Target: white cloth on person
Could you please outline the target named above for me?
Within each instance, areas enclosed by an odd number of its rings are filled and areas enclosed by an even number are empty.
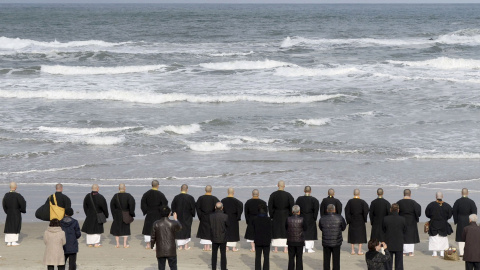
[[[457,242],[459,253],[460,256],[463,256],[464,252],[465,244],[465,242]]]
[[[403,253],[412,253],[414,252],[414,248],[415,244],[404,244],[403,247]]]
[[[19,234],[5,234],[5,241],[6,243],[17,242],[19,239]]]
[[[86,244],[89,245],[99,244],[101,239],[101,234],[87,234],[86,237]]]
[[[429,239],[429,250],[432,251],[443,251],[449,248],[449,244],[448,239],[447,237],[443,237],[439,235],[435,235],[437,236],[430,236]]]
[[[275,247],[287,247],[287,239],[280,238],[278,239],[272,239],[272,246]]]
[[[227,242],[226,246],[229,247],[235,248],[237,244],[237,242]]]
[[[188,244],[191,240],[191,238],[187,238],[189,239],[179,239],[175,240],[177,241],[177,246],[182,246]]]
[[[200,244],[207,245],[211,245],[212,243],[212,241],[207,239],[201,239],[200,242]]]

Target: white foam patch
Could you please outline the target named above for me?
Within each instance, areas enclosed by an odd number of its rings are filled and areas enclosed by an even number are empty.
[[[54,48],[58,48],[81,47],[89,46],[110,47],[126,44],[131,42],[115,43],[107,42],[99,40],[74,41],[66,42],[59,42],[56,40],[50,42],[46,42],[38,41],[27,39],[13,38],[9,38],[2,36],[0,39],[0,49],[5,49],[16,50],[21,49],[32,46]]]
[[[291,77],[305,77],[328,76],[334,76],[351,74],[360,73],[361,71],[356,68],[352,67],[328,68],[315,68],[293,67],[281,67],[276,69],[274,74],[278,76]]]
[[[289,63],[276,61],[272,60],[266,60],[262,61],[233,61],[229,62],[209,63],[204,63],[200,64],[201,67],[214,70],[249,70],[270,69],[285,66],[297,66],[297,65]]]
[[[176,93],[163,94],[155,93],[141,93],[133,91],[126,91],[114,90],[98,92],[78,91],[67,91],[63,90],[57,91],[26,91],[20,90],[12,91],[0,90],[0,98],[13,98],[24,99],[41,98],[53,100],[105,100],[151,104],[158,104],[176,102],[209,103],[249,102],[254,102],[278,104],[301,103],[314,103],[347,96],[342,94],[319,95],[311,96],[263,96],[241,95],[224,95],[222,96],[192,95]]]
[[[431,154],[419,155],[415,155],[414,158],[419,159],[480,159],[480,154],[476,153],[452,153],[450,154]]]
[[[326,125],[331,122],[331,119],[329,118],[321,118],[319,119],[298,119],[297,121],[304,123],[305,125],[314,126],[321,126]]]
[[[210,56],[217,57],[235,56],[245,56],[250,55],[255,53],[252,51],[248,52],[244,52],[246,53],[238,52],[229,52],[217,53],[213,53],[209,54]]]
[[[169,132],[181,135],[187,135],[196,133],[202,130],[199,124],[192,124],[190,125],[182,125],[176,126],[172,125],[164,126],[154,129],[138,131],[141,133],[149,135],[156,135],[164,133]]]
[[[0,175],[20,174],[38,173],[55,172],[67,170],[78,169],[82,168],[87,166],[87,164],[83,164],[83,165],[67,167],[55,168],[39,170],[29,170],[25,171],[7,172],[0,172]]]
[[[464,29],[453,32],[443,35],[439,36],[435,41],[440,43],[449,44],[455,44],[476,45],[480,45],[480,29],[472,29],[468,28],[470,29]]]
[[[227,151],[231,150],[231,148],[228,143],[220,142],[202,142],[198,143],[191,143],[188,145],[191,150],[201,152],[208,152],[223,151]]]
[[[87,135],[103,133],[115,132],[127,130],[137,128],[135,127],[130,127],[108,128],[79,128],[57,127],[49,127],[41,126],[37,129],[44,132],[46,132],[58,134],[68,134]]]
[[[285,147],[263,146],[244,146],[246,147],[237,148],[240,150],[254,150],[258,151],[277,152],[281,152],[298,151],[301,149],[299,148]]]
[[[439,58],[422,61],[386,61],[393,64],[401,64],[406,66],[417,67],[421,67],[441,69],[445,70],[460,69],[480,69],[480,60],[470,59],[465,59],[457,58],[459,59],[444,57],[439,57]]]
[[[276,139],[264,139],[247,136],[232,136],[222,135],[218,137],[231,139],[238,140],[245,142],[252,143],[262,143],[266,144],[273,143],[277,141]]]
[[[322,38],[316,39],[312,39],[301,37],[286,37],[282,42],[280,46],[282,48],[288,48],[296,46],[324,46],[326,47],[342,45],[345,46],[366,47],[371,46],[414,46],[428,44],[433,44],[436,42],[431,40],[425,39],[378,39],[372,38],[350,39],[328,39]]]
[[[53,66],[43,65],[41,67],[41,72],[52,74],[61,75],[91,75],[112,74],[116,74],[135,73],[153,71],[162,69],[166,67],[166,65],[156,65],[134,66],[129,66],[107,67],[97,67],[75,66],[67,66],[57,65]]]

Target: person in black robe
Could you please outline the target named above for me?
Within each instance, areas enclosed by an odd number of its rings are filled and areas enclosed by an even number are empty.
[[[239,251],[236,247],[236,242],[240,241],[239,226],[239,222],[243,213],[243,203],[239,200],[234,197],[234,188],[228,188],[228,196],[221,200],[224,208],[224,213],[228,214],[228,219],[229,225],[227,228],[227,239],[226,250],[228,251],[230,246],[234,252]]]
[[[86,217],[82,227],[81,231],[87,234],[86,237],[86,244],[90,247],[100,247],[101,235],[104,231],[103,223],[98,223],[97,213],[103,213],[107,219],[109,215],[107,203],[103,195],[99,194],[99,186],[95,183],[92,187],[92,192],[87,194],[84,199],[83,203],[83,207]]]
[[[328,214],[327,207],[331,204],[335,206],[336,212],[334,213],[341,215],[343,206],[341,202],[338,199],[334,198],[335,193],[334,189],[330,188],[328,191],[328,197],[324,198],[321,203],[320,206],[320,215],[321,217]]]
[[[203,251],[211,251],[212,240],[209,215],[215,211],[215,206],[217,202],[220,202],[217,197],[212,195],[212,186],[207,185],[205,189],[206,194],[201,196],[197,199],[196,206],[197,214],[200,222],[197,233],[197,238],[201,238],[200,244],[204,245]]]
[[[351,254],[354,255],[355,254],[354,245],[357,244],[359,245],[358,250],[358,255],[363,255],[362,248],[362,244],[367,242],[366,229],[366,225],[369,209],[368,204],[364,200],[360,199],[360,190],[355,188],[354,193],[354,198],[349,200],[345,208],[345,213],[346,221],[349,226],[348,233],[348,241],[351,245]]]
[[[250,252],[255,252],[255,241],[254,243],[255,236],[255,232],[253,227],[252,224],[253,219],[259,214],[259,205],[267,205],[267,203],[263,200],[259,198],[259,193],[258,189],[254,189],[252,192],[252,198],[248,200],[247,201],[244,206],[244,212],[247,225],[247,226],[244,238],[249,242],[251,243],[251,247]]]
[[[382,224],[382,230],[384,233],[385,240],[383,241],[388,245],[388,249],[390,252],[391,259],[388,263],[387,261],[388,269],[393,269],[393,261],[395,256],[395,270],[403,270],[403,243],[404,239],[403,236],[406,231],[406,225],[405,218],[398,215],[399,209],[399,205],[395,203],[390,207],[391,214],[384,217]]]
[[[181,187],[181,193],[175,196],[172,202],[171,206],[172,212],[177,214],[177,220],[181,223],[182,227],[181,231],[176,232],[175,238],[177,241],[177,245],[179,250],[186,249],[184,250],[189,250],[188,244],[191,239],[191,230],[193,219],[196,213],[195,200],[192,196],[188,194],[188,185],[184,184]]]
[[[153,180],[151,184],[152,185],[152,189],[144,193],[141,200],[141,208],[142,212],[145,217],[142,233],[144,236],[144,240],[146,244],[146,249],[151,249],[150,243],[151,241],[151,235],[154,221],[161,219],[160,211],[164,206],[168,206],[168,201],[165,196],[162,192],[158,190],[159,186],[158,180]]]
[[[110,207],[113,219],[112,225],[109,233],[115,236],[116,244],[116,248],[119,248],[120,245],[119,240],[120,236],[123,236],[123,247],[128,249],[129,245],[127,243],[128,236],[131,235],[130,224],[126,224],[123,220],[123,215],[122,211],[129,212],[130,216],[135,217],[135,200],[132,195],[126,192],[126,188],[125,184],[119,184],[119,192],[113,196],[110,203]]]
[[[278,247],[284,247],[284,253],[288,253],[287,244],[287,231],[285,227],[286,221],[288,217],[292,214],[291,210],[294,204],[294,200],[292,195],[284,190],[285,186],[285,182],[281,180],[278,183],[278,190],[271,194],[268,202],[269,214],[273,221],[272,242],[272,246],[274,246],[274,253],[278,252]]]
[[[372,225],[370,239],[378,239],[381,243],[385,241],[384,237],[384,233],[382,228],[384,217],[390,213],[391,204],[385,199],[383,197],[384,192],[382,188],[378,188],[377,193],[378,197],[374,200],[371,203],[369,212],[369,216],[371,224]]]
[[[22,218],[21,213],[26,213],[26,202],[23,196],[16,192],[17,186],[16,182],[10,182],[10,192],[6,193],[2,201],[2,206],[4,211],[6,215],[6,219],[4,229],[5,237],[5,241],[7,244],[7,246],[16,246],[20,245],[18,242],[21,229],[22,222]]]
[[[414,256],[414,244],[419,243],[420,241],[417,224],[421,215],[421,207],[415,200],[411,199],[411,189],[404,189],[404,198],[398,201],[397,203],[399,206],[399,215],[405,217],[407,229],[404,235],[404,249],[403,254],[407,253],[411,256]]]
[[[300,215],[304,218],[304,222],[307,224],[307,229],[304,233],[305,241],[305,248],[308,253],[312,253],[316,251],[313,250],[314,246],[314,240],[318,240],[316,221],[318,217],[319,209],[319,201],[315,197],[311,196],[311,187],[307,185],[304,189],[305,195],[303,196],[299,196],[294,204],[299,205],[301,210]]]
[[[434,251],[432,256],[436,257],[438,251],[440,251],[440,255],[443,259],[444,254],[444,250],[449,249],[448,235],[454,232],[448,221],[453,215],[452,207],[447,203],[443,201],[443,192],[436,192],[436,201],[431,202],[425,209],[425,213],[426,217],[430,219],[429,224],[429,250]]]
[[[71,201],[69,197],[64,194],[63,193],[63,185],[61,184],[56,184],[56,192],[48,197],[45,203],[46,204],[48,205],[50,201],[53,204],[55,204],[55,199],[59,207],[64,208],[64,209],[71,208]],[[59,220],[63,219],[64,216],[62,216]],[[55,198],[54,200],[53,195],[55,195]]]
[[[464,188],[462,190],[462,197],[456,200],[453,206],[453,212],[454,224],[456,224],[456,234],[455,241],[457,242],[460,256],[463,256],[464,252],[465,243],[462,238],[462,235],[464,227],[469,225],[469,214],[477,214],[477,208],[475,203],[472,199],[468,198],[468,189]]]

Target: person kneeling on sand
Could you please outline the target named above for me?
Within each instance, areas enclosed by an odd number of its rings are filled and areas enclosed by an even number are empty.
[[[368,270],[384,270],[385,268],[385,263],[386,263],[391,260],[389,251],[387,250],[387,246],[384,242],[380,242],[376,239],[371,239],[368,243],[368,247],[369,251],[365,254],[366,263],[367,263]]]

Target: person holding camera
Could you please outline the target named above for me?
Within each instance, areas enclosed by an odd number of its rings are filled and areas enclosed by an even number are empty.
[[[391,260],[387,264],[387,270],[393,270],[393,261],[395,256],[395,270],[404,270],[403,261],[403,255],[404,235],[407,230],[405,218],[399,215],[399,204],[393,203],[390,209],[391,214],[384,217],[383,222],[383,230],[385,234],[385,241],[389,247],[389,252],[391,256]]]
[[[389,251],[387,249],[387,244],[383,242],[380,242],[376,239],[371,239],[368,243],[368,247],[369,251],[365,254],[366,263],[367,263],[368,270],[384,270],[386,266],[386,263],[391,260]]]

